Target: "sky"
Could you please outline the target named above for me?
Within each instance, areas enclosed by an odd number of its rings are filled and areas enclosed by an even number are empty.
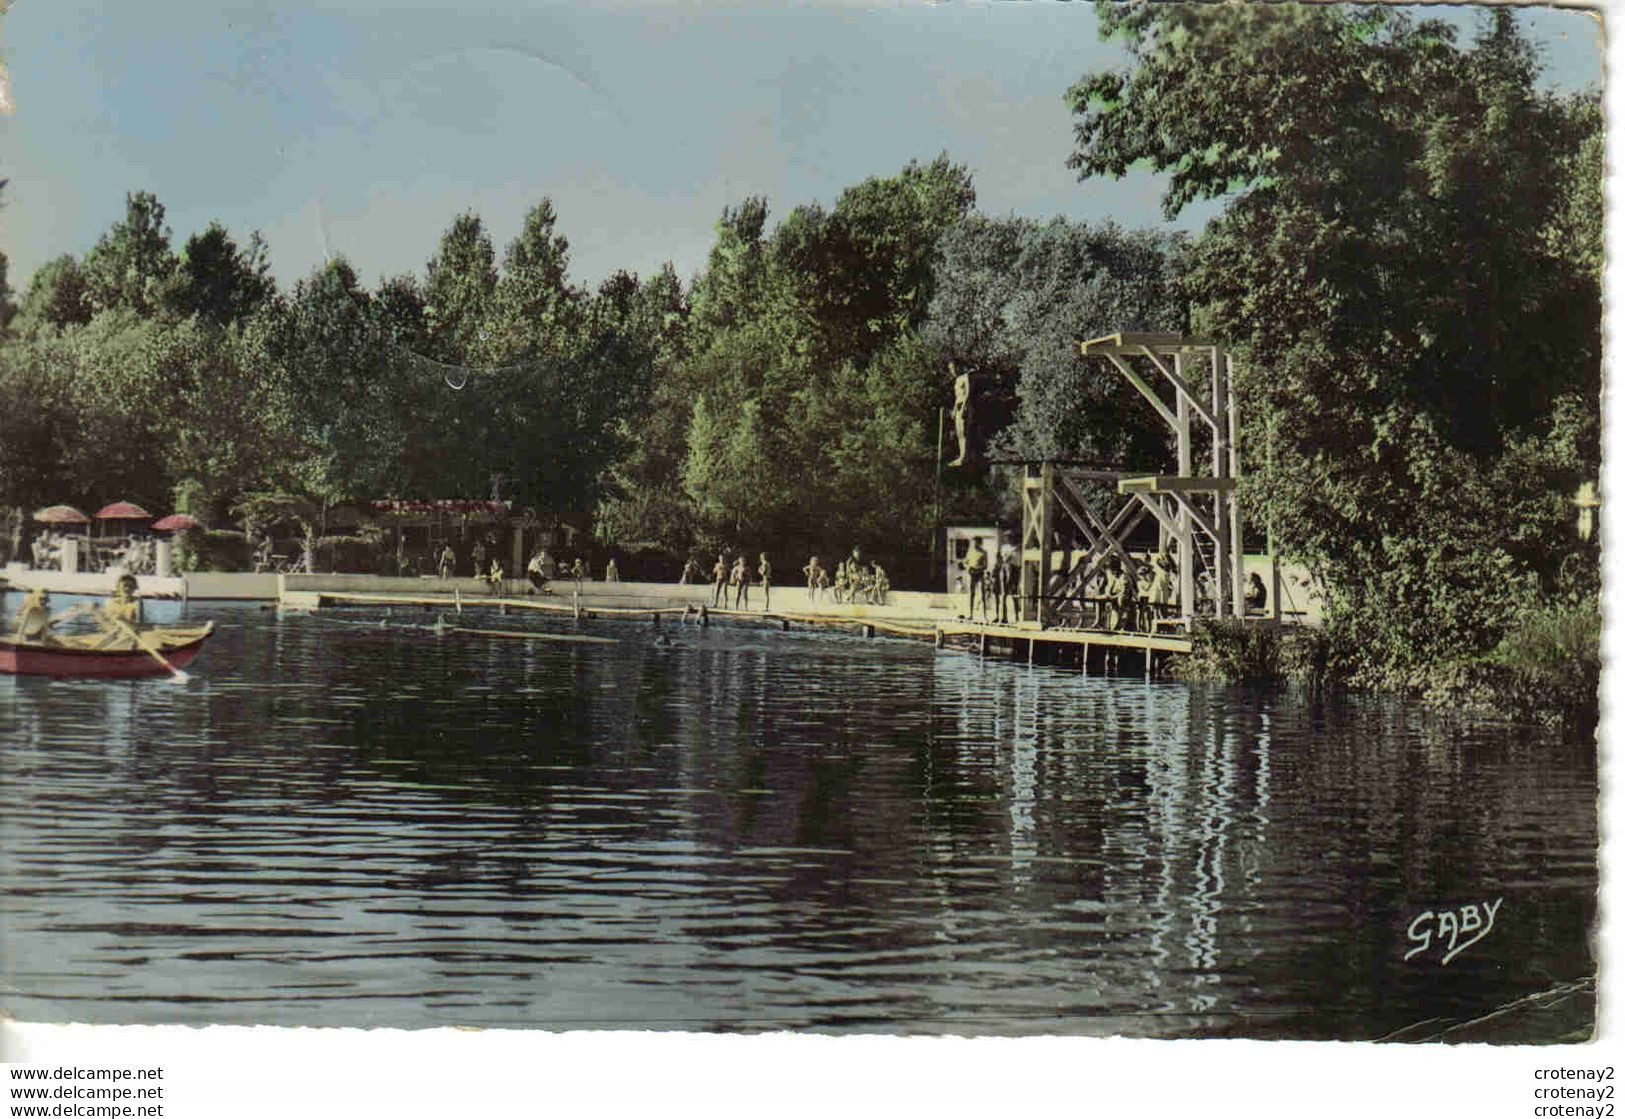
[[[1065,164],[1073,139],[1064,91],[1088,70],[1122,64],[1120,50],[1098,41],[1092,6],[1079,3],[596,3],[425,0],[401,7],[372,0],[334,0],[302,6],[255,0],[209,6],[169,0],[142,3],[16,0],[0,24],[0,60],[9,74],[12,115],[0,117],[0,176],[9,177],[0,230],[14,288],[55,255],[84,253],[122,213],[126,191],[152,190],[165,205],[176,244],[216,219],[240,238],[262,231],[278,278],[286,286],[332,255],[345,254],[367,281],[423,267],[452,218],[468,209],[482,215],[500,251],[534,203],[551,196],[572,249],[572,278],[592,284],[619,267],[646,274],[670,259],[685,278],[703,266],[722,207],[760,193],[778,218],[800,203],[832,203],[842,188],[943,152],[971,169],[984,213],[1160,224],[1160,182],[1148,174],[1080,183]],[[1518,16],[1547,59],[1549,82],[1566,88],[1601,83],[1601,25],[1587,13],[1535,8]],[[1196,229],[1218,210],[1215,202],[1187,210],[1178,225]],[[1465,29],[1477,18],[1471,9],[1441,9]]]

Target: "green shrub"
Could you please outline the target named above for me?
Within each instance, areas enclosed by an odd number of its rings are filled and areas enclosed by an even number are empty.
[[[1193,647],[1191,655],[1176,665],[1177,674],[1186,679],[1232,683],[1247,682],[1270,682],[1282,679],[1282,630],[1278,626],[1243,622],[1234,619],[1212,620],[1198,620],[1193,631]]]
[[[332,535],[320,537],[316,543],[316,563],[318,570],[332,572],[381,573],[384,565],[384,553],[380,545],[381,538],[376,534]],[[388,556],[392,564],[393,552]]]
[[[187,570],[206,571],[252,571],[251,553],[247,536],[239,531],[213,529],[187,533],[187,558],[191,565]]]
[[[1601,666],[1601,615],[1595,600],[1576,605],[1562,605],[1530,610],[1519,617],[1488,659],[1505,675],[1507,695],[1515,712],[1559,719],[1578,733],[1594,729],[1598,713]]]

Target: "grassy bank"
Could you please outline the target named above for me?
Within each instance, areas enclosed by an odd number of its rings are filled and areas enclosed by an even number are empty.
[[[1414,696],[1436,708],[1476,716],[1494,716],[1562,728],[1566,734],[1585,737],[1594,733],[1599,713],[1601,616],[1594,601],[1579,605],[1560,605],[1529,611],[1517,619],[1494,648],[1485,653],[1401,666],[1372,664],[1334,629],[1245,625],[1229,620],[1200,622],[1194,634],[1193,653],[1177,667],[1181,678],[1224,683],[1295,683],[1313,690],[1340,689],[1391,692]]]

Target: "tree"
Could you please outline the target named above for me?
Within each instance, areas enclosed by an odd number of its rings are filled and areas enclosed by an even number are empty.
[[[94,311],[123,307],[144,318],[155,314],[161,305],[166,287],[176,267],[176,260],[170,244],[170,231],[164,223],[165,209],[155,196],[146,191],[126,195],[126,216],[101,237],[84,261],[88,301]]]
[[[218,327],[245,319],[276,291],[270,275],[265,243],[257,232],[251,235],[246,249],[240,249],[227,231],[217,223],[212,222],[203,233],[195,234],[187,240],[163,299],[165,308],[180,318],[195,316]]]
[[[10,323],[17,313],[18,307],[14,297],[16,292],[10,287],[7,276],[9,262],[4,253],[0,253],[0,338],[9,332]]]
[[[0,506],[29,509],[79,496],[81,491],[80,480],[70,476],[67,467],[70,448],[79,442],[80,411],[74,407],[70,389],[73,378],[60,349],[12,340],[0,347]]]
[[[442,238],[435,257],[429,261],[424,289],[424,309],[430,358],[460,366],[483,360],[488,349],[487,320],[497,282],[493,247],[480,218],[470,212],[458,216]]]
[[[960,223],[944,239],[936,289],[924,335],[932,347],[976,374],[976,424],[997,455],[1022,458],[1090,458],[1103,465],[1122,463],[1156,471],[1167,453],[1165,428],[1112,369],[1078,360],[1077,340],[1124,330],[1183,330],[1187,318],[1179,273],[1184,247],[1179,237],[1055,219],[1042,224],[1026,219],[977,216]]]
[[[726,207],[716,226],[716,242],[709,253],[707,267],[695,283],[691,298],[697,350],[703,349],[713,335],[741,323],[760,310],[762,290],[766,281],[764,235],[768,210],[765,199],[753,195],[736,207]]]
[[[89,322],[94,312],[89,296],[88,281],[80,263],[70,255],[64,255],[48,262],[36,271],[31,280],[12,325],[12,333],[25,338]]]
[[[405,459],[419,455],[417,402],[413,399],[410,357],[391,348],[375,304],[346,260],[338,257],[296,284],[287,303],[271,305],[249,331],[249,362],[280,383],[299,405],[295,425],[300,450],[291,470],[297,489],[327,504],[346,499],[396,496],[405,488]]]
[[[584,296],[568,284],[569,241],[556,231],[557,217],[550,199],[544,199],[527,213],[520,234],[505,249],[502,274],[495,284],[490,314],[491,320],[490,338],[483,356],[488,363],[498,365],[568,353],[576,343]]]
[[[1550,539],[1544,555],[1514,554],[1501,459],[1513,445],[1548,428],[1561,401],[1582,401],[1594,411],[1600,387],[1600,299],[1595,264],[1595,97],[1563,98],[1537,90],[1533,57],[1508,11],[1498,9],[1469,48],[1457,47],[1450,27],[1378,8],[1302,5],[1101,5],[1101,32],[1125,41],[1130,70],[1089,75],[1068,94],[1079,119],[1073,164],[1083,174],[1119,174],[1141,164],[1170,175],[1164,206],[1171,215],[1200,197],[1231,199],[1196,246],[1189,278],[1196,329],[1229,341],[1240,353],[1246,505],[1255,522],[1270,521],[1283,545],[1312,564],[1330,589],[1338,625],[1369,665],[1395,669],[1483,649],[1574,546],[1566,534]],[[1580,470],[1594,470],[1598,455],[1588,446]],[[1561,472],[1543,480],[1552,490],[1568,483]]]
[[[667,469],[681,453],[683,490],[644,506],[668,527],[688,522],[707,544],[750,537],[790,549],[855,538],[885,547],[888,555],[926,548],[926,527],[905,503],[931,488],[935,406],[941,374],[933,359],[911,341],[926,317],[942,240],[975,202],[969,174],[943,157],[926,165],[911,163],[895,176],[867,180],[843,192],[832,208],[798,206],[769,234],[766,201],[756,197],[723,212],[707,270],[694,284],[684,359],[656,382],[652,398],[670,403],[662,418],[689,416],[686,437],[677,441],[675,425],[660,427],[661,451],[643,460],[642,469]],[[861,479],[872,470],[880,481]]]
[[[689,310],[687,296],[670,263],[657,274],[642,282],[622,312],[619,291],[613,298],[621,333],[648,357],[648,388],[644,398],[621,420],[620,442],[625,449],[605,473],[600,485],[604,496],[594,519],[602,539],[628,548],[657,548],[679,556],[693,544],[697,516],[682,481],[692,403],[681,375],[687,351]]]
[[[14,299],[15,293],[7,281],[8,259],[4,253],[0,251],[0,337],[4,336],[11,320],[17,312],[17,307]],[[0,179],[0,191],[1,193],[10,180]]]

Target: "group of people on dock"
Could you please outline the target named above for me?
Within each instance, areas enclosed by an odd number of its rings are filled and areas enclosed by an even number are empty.
[[[847,560],[838,562],[832,579],[828,570],[823,567],[818,556],[812,556],[802,570],[806,577],[809,603],[816,603],[821,593],[828,600],[840,604],[859,604],[884,605],[891,589],[886,571],[878,562],[864,563],[859,547],[855,547]]]
[[[711,572],[712,595],[711,606],[715,608],[728,608],[731,593],[733,609],[749,609],[750,589],[754,581],[762,588],[762,607],[764,611],[771,608],[771,593],[773,582],[773,568],[768,555],[763,551],[753,567],[743,552],[738,555],[731,566],[728,562],[725,553],[719,554]],[[679,579],[680,584],[698,583],[699,564],[690,556]]]
[[[961,565],[966,577],[968,595],[966,619],[974,622],[979,606],[983,622],[991,624],[1008,624],[1019,617],[1019,608],[1016,600],[1019,582],[1020,566],[1016,551],[1005,533],[1001,532],[991,555],[984,547],[984,538],[974,538]]]
[[[884,604],[890,591],[888,575],[878,562],[866,563],[856,545],[848,558],[838,562],[833,573],[823,565],[819,556],[813,554],[801,570],[805,577],[809,605],[822,600],[845,604]],[[751,589],[755,585],[761,589],[761,609],[770,610],[773,585],[773,565],[767,553],[759,553],[754,565],[743,551],[730,563],[725,552],[718,555],[708,576],[712,588],[711,607],[716,608],[750,609]],[[706,574],[697,560],[691,556],[685,563],[679,579],[679,585],[698,585],[706,582]]]
[[[578,556],[566,566],[554,558],[546,548],[537,549],[526,566],[526,576],[533,594],[550,594],[549,584],[562,578],[574,581],[578,592],[584,583],[592,578],[583,557]],[[609,583],[620,583],[620,574],[616,560],[612,556],[606,564],[602,581]]]
[[[1179,610],[1178,565],[1170,547],[1165,544],[1159,551],[1132,556],[1132,569],[1120,555],[1112,554],[1091,578],[1081,600],[1091,608],[1091,614],[1076,621],[1091,628],[1130,632],[1152,632],[1159,620],[1174,618]],[[1009,624],[1020,619],[1019,603],[1021,568],[1019,554],[1002,531],[992,554],[984,546],[984,538],[974,538],[961,564],[967,593],[966,620],[995,624]],[[1267,592],[1257,572],[1249,575],[1244,601],[1248,613],[1262,612],[1267,607]],[[1211,604],[1214,592],[1206,573],[1199,574],[1197,600]],[[1067,577],[1063,574],[1052,577],[1050,593],[1058,591]]]

